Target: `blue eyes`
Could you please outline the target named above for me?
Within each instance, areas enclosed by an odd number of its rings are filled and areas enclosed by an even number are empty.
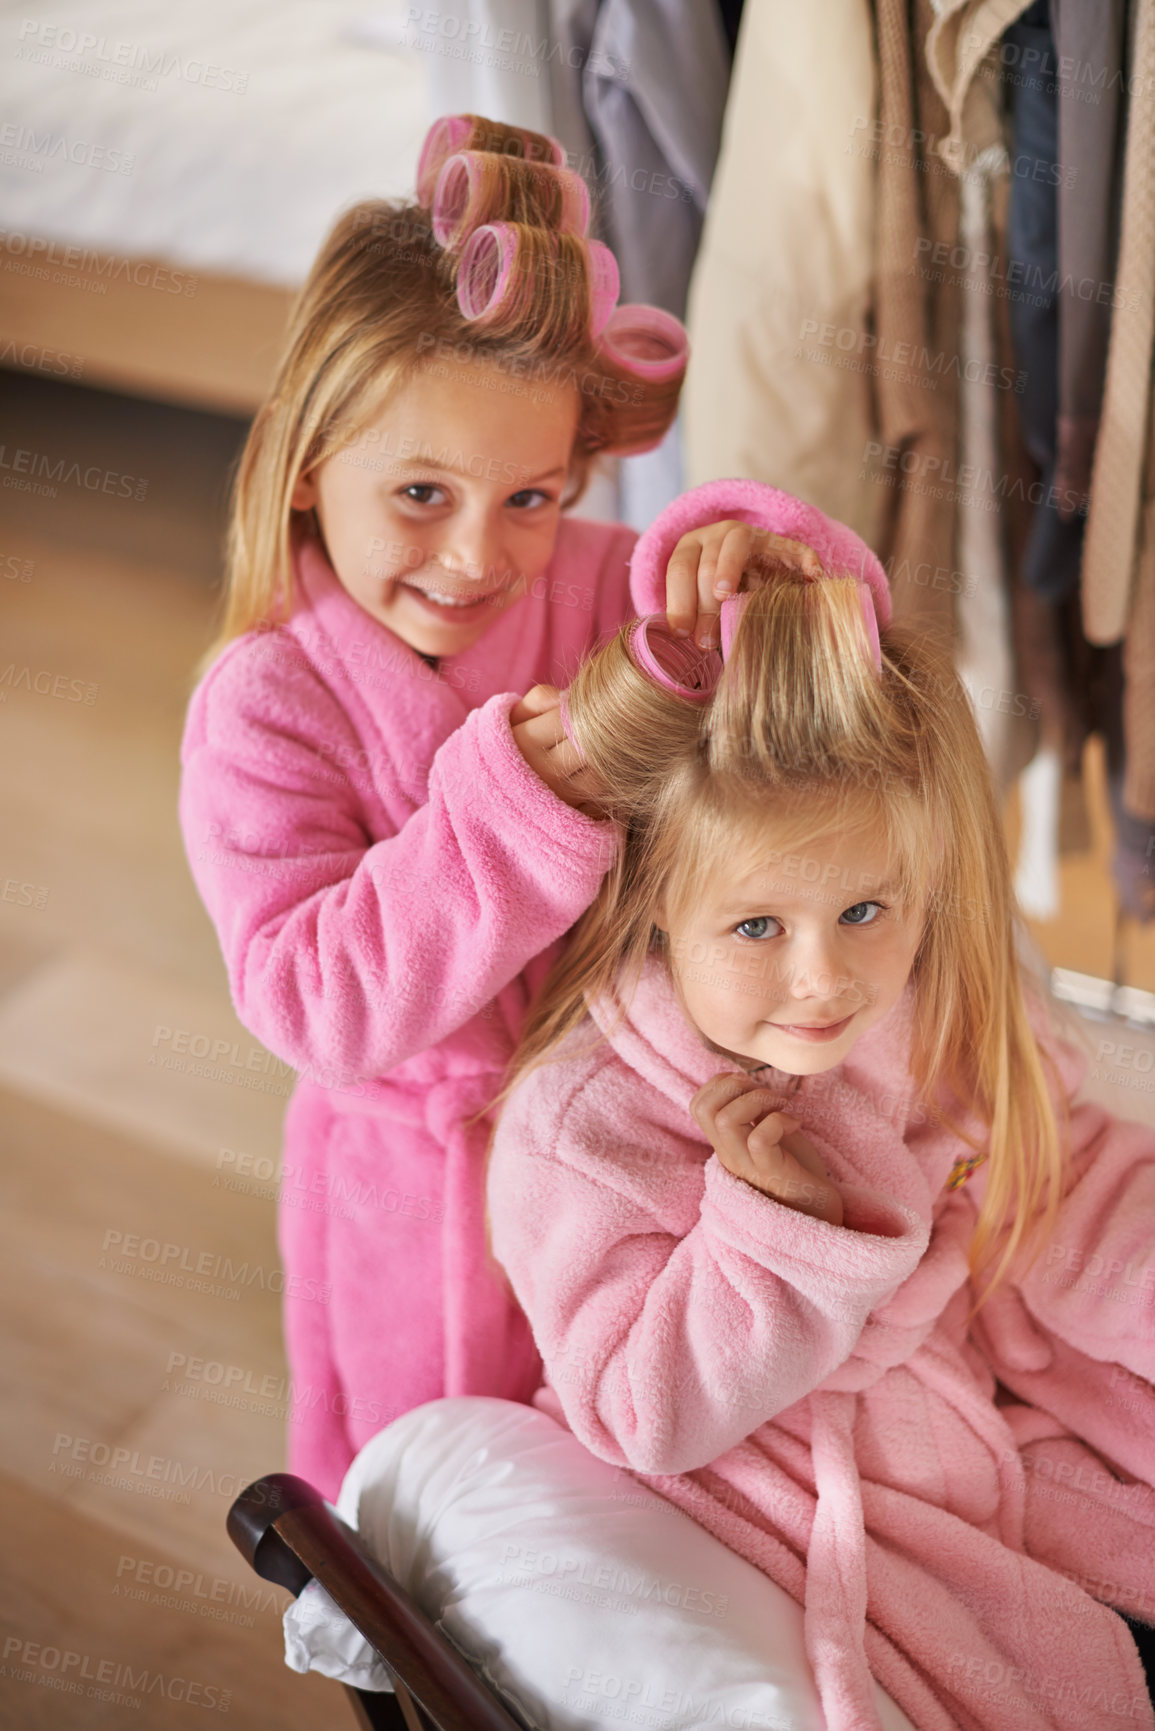
[[[771,916],[756,916],[743,921],[734,928],[736,934],[746,939],[755,941],[774,935],[780,929],[779,922]],[[872,923],[883,909],[883,904],[871,901],[864,901],[845,909],[840,916],[840,922],[852,926],[864,926]]]

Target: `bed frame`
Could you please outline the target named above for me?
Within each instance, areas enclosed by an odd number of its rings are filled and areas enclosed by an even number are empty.
[[[311,1579],[316,1579],[377,1651],[393,1678],[396,1694],[368,1692],[345,1686],[358,1723],[367,1731],[526,1731],[526,1725],[510,1713],[382,1565],[368,1554],[358,1536],[308,1483],[288,1473],[273,1473],[255,1481],[234,1501],[227,1518],[228,1533],[244,1558],[259,1576],[298,1595]]]
[[[294,295],[292,290],[238,278],[199,273],[158,260],[128,258],[35,237],[21,237],[23,250],[15,255],[0,248],[0,365],[191,407],[248,417],[268,395]]]

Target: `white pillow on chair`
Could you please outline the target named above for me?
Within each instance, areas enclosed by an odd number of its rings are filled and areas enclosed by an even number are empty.
[[[825,1731],[825,1722],[803,1644],[803,1611],[783,1589],[629,1474],[592,1456],[569,1432],[535,1409],[495,1399],[463,1397],[430,1402],[389,1425],[361,1450],[345,1478],[337,1510],[500,1697],[539,1731],[603,1731],[608,1719],[659,1726],[670,1731],[717,1725],[775,1731]],[[315,1668],[364,1688],[386,1684],[370,1648],[314,1582],[285,1614],[287,1660],[296,1670]],[[875,1701],[884,1731],[915,1731],[898,1706],[876,1684]]]

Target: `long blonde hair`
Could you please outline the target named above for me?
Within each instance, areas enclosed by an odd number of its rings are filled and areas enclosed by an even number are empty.
[[[345,212],[329,234],[295,305],[275,385],[250,430],[234,483],[222,626],[202,665],[209,664],[229,641],[252,629],[285,620],[292,611],[293,488],[315,465],[361,436],[365,421],[393,391],[422,369],[449,356],[462,368],[491,366],[505,371],[511,392],[576,389],[580,405],[567,504],[579,497],[593,457],[601,451],[627,450],[656,442],[673,422],[682,374],[647,380],[594,343],[589,332],[592,290],[586,245],[574,232],[557,170],[542,167],[553,147],[539,134],[470,116],[474,127],[466,142],[479,168],[475,216],[514,224],[521,242],[514,282],[501,307],[481,321],[466,320],[456,300],[461,233],[442,246],[434,236],[431,211],[417,203],[365,201]]]
[[[704,870],[733,850],[736,833],[765,835],[776,823],[811,835],[869,825],[883,835],[897,870],[898,900],[927,908],[911,978],[914,986],[913,1080],[928,1111],[990,1160],[990,1176],[969,1253],[972,1276],[987,1270],[1000,1243],[1003,1252],[980,1305],[1003,1277],[1021,1248],[1037,1254],[1053,1227],[1062,1189],[1065,1147],[1048,1086],[1048,1064],[1032,1032],[1016,952],[1010,872],[991,778],[965,690],[937,651],[895,629],[883,631],[881,677],[865,639],[857,582],[835,576],[815,582],[781,571],[751,596],[712,701],[699,706],[667,693],[638,670],[627,651],[628,627],[580,668],[567,694],[568,726],[604,790],[604,811],[623,825],[624,842],[595,902],[577,924],[530,1011],[501,1098],[583,1021],[589,1001],[613,990],[624,1007],[654,941],[658,901],[685,909]]]

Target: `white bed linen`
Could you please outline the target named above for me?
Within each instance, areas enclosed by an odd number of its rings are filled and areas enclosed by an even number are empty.
[[[340,210],[363,196],[411,196],[418,150],[428,124],[428,55],[358,42],[358,23],[383,9],[358,0],[65,0],[39,11],[23,0],[0,0],[0,250],[12,236],[36,235],[98,251],[157,258],[191,269],[295,287],[304,278],[326,230]]]
[[[500,1696],[538,1731],[593,1731],[611,1719],[673,1731],[718,1725],[770,1731],[824,1731],[825,1722],[803,1644],[803,1611],[785,1591],[632,1476],[594,1457],[567,1431],[533,1408],[477,1396],[431,1402],[391,1424],[360,1451],[344,1481],[337,1510]],[[372,1689],[386,1680],[370,1649],[315,1582],[285,1611],[286,1663]],[[898,1706],[875,1684],[875,1702],[883,1731],[914,1731]]]

